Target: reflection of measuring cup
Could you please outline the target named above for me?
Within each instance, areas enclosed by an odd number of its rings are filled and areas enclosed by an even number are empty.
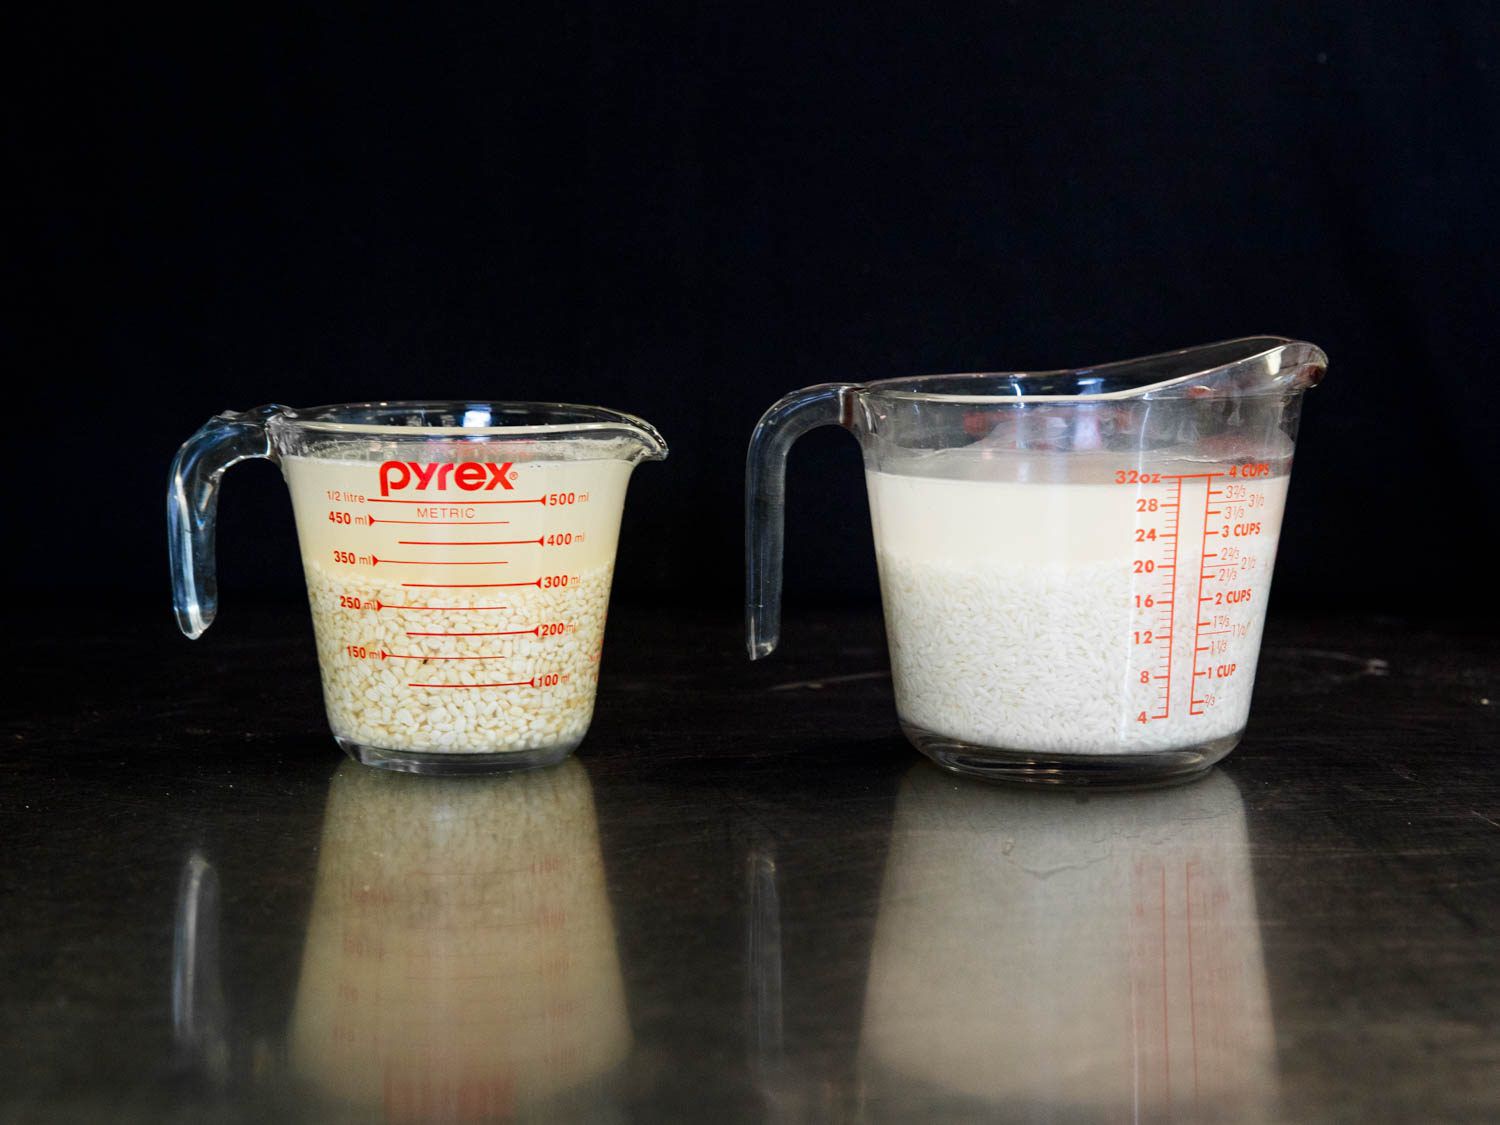
[[[863,1097],[872,1120],[1274,1120],[1277,1080],[1273,1032],[1242,800],[1231,778],[1217,772],[1192,787],[1140,794],[1099,794],[1081,805],[1042,795],[962,787],[925,765],[912,769],[900,792],[872,954],[860,1050]]]
[[[173,466],[168,499],[170,549],[178,624],[189,637],[199,637],[217,613],[214,543],[218,483],[224,470],[242,459],[267,458],[280,462],[291,491],[317,641],[327,714],[337,742],[364,763],[417,772],[462,772],[549,764],[572,753],[590,724],[624,494],[634,464],[667,456],[661,436],[638,418],[595,407],[492,403],[380,403],[297,410],[274,406],[214,418],[184,445]]]
[[[1327,358],[1313,345],[1264,336],[1087,369],[1046,373],[936,376],[816,387],[788,396],[766,413],[752,438],[747,487],[747,617],[751,658],[767,655],[779,641],[785,457],[792,442],[810,427],[838,423],[856,433],[863,451],[897,702],[903,727],[916,746],[946,768],[992,778],[1048,782],[1136,782],[1194,775],[1232,750],[1246,723],[1303,391],[1321,379]]]
[[[183,869],[173,961],[173,1014],[176,1043],[204,1078],[256,1106],[256,1120],[383,1121],[613,1120],[619,1070],[632,1044],[589,780],[583,767],[573,760],[551,770],[474,780],[408,778],[344,763],[332,782],[320,849],[318,871],[286,1044],[251,1033],[227,1008],[220,978],[219,882],[212,864],[195,852]]]
[[[385,1120],[504,1120],[548,1108],[564,1119],[607,1096],[607,1078],[629,1053],[630,1036],[588,776],[580,764],[571,762],[554,771],[474,782],[421,781],[342,766],[332,785],[320,854],[319,871],[290,1034],[291,1067],[318,1091],[347,1105],[379,1109]]]

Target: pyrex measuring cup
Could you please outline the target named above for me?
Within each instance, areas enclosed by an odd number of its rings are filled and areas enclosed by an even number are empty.
[[[856,434],[863,451],[898,713],[909,740],[950,770],[1003,780],[1131,783],[1191,776],[1232,750],[1246,723],[1303,392],[1322,378],[1327,358],[1312,344],[1259,336],[1091,368],[1040,373],[964,374],[817,386],[786,396],[765,414],[751,439],[747,483],[747,628],[751,659],[770,654],[779,637],[785,456],[794,439],[815,425],[840,424]]]
[[[213,418],[180,449],[172,468],[168,499],[169,543],[177,621],[189,638],[201,635],[217,613],[214,536],[219,479],[226,467],[252,457],[278,461],[290,487],[314,624],[327,714],[336,741],[351,757],[371,765],[414,772],[473,772],[551,764],[578,746],[591,720],[625,486],[635,463],[665,458],[668,449],[654,429],[639,418],[598,407],[526,403],[396,402],[336,405],[301,411],[274,405]]]

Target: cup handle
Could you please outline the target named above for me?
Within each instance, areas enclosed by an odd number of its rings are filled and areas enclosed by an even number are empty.
[[[287,409],[276,405],[265,405],[242,413],[225,412],[209,420],[178,450],[170,469],[167,499],[168,545],[175,614],[180,630],[195,640],[212,624],[217,612],[215,537],[219,483],[225,469],[246,459],[276,459],[267,426],[269,419]]]
[[[859,384],[823,384],[794,392],[778,401],[762,416],[752,435],[747,456],[746,497],[746,608],[747,649],[751,661],[770,655],[779,642],[783,580],[785,464],[791,445],[806,432],[819,426],[836,424],[852,429],[853,400]]]

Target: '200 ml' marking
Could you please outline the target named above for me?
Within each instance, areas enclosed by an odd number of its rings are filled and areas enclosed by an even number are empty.
[[[497,486],[505,490],[513,490],[512,462],[498,463],[468,461],[459,463],[447,462],[416,462],[391,460],[379,465],[380,492],[382,496],[411,487],[420,492],[431,489],[446,490],[450,480],[460,489],[466,491],[494,490]]]

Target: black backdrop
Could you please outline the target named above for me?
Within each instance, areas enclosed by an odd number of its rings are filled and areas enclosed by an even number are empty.
[[[1490,355],[1499,291],[1500,7],[1480,2],[856,4],[829,18],[806,7],[708,3],[665,6],[604,3],[392,10],[266,5],[187,20],[125,9],[34,17],[11,37],[20,83],[8,103],[15,254],[19,462],[45,471],[11,478],[12,528],[37,537],[6,560],[40,599],[89,589],[166,602],[162,490],[173,448],[214,411],[260,403],[459,396],[594,401],[647,416],[674,447],[670,461],[637,471],[622,538],[619,596],[734,607],[740,595],[742,457],[752,422],[782,392],[807,383],[937,371],[1075,365],[1263,331],[1313,339],[1333,358],[1328,381],[1309,397],[1277,577],[1278,603],[1494,613],[1482,595],[1497,504]],[[875,577],[855,443],[825,430],[806,439],[792,463],[788,589],[806,602],[869,598]],[[220,539],[225,603],[289,595],[300,580],[288,506],[275,470],[257,463],[229,474]]]

